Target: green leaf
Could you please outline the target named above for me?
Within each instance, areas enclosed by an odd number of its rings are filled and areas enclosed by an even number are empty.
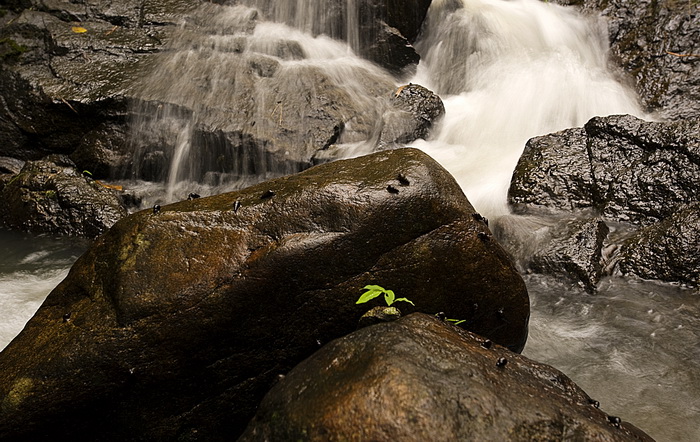
[[[452,319],[446,319],[446,321],[452,322],[455,324],[453,325],[458,325],[462,323],[466,322],[466,320]]]
[[[395,298],[395,295],[393,291],[391,290],[384,290],[385,302],[386,300],[387,306],[391,306],[394,302]]]
[[[401,301],[409,303],[414,306],[416,305],[413,302],[406,298],[399,298],[394,301],[396,302]]]
[[[356,303],[357,304],[365,303],[372,299],[373,299],[381,295],[383,291],[383,290],[369,289],[367,288],[372,286],[367,286],[364,288],[369,290],[361,295],[361,296]],[[376,287],[378,286],[373,286]]]
[[[386,291],[385,290],[383,287],[376,285],[367,285],[362,289],[369,290],[376,290],[382,292]]]

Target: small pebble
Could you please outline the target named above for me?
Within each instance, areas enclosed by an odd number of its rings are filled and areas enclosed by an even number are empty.
[[[157,214],[160,213],[161,209],[161,206],[157,204],[153,206],[153,214]]]
[[[501,368],[506,366],[506,365],[508,362],[506,358],[504,357],[502,357],[497,360],[496,366]]]
[[[619,427],[621,423],[621,419],[619,417],[615,416],[609,416],[611,415],[607,416],[608,421],[616,427]]]
[[[481,346],[486,349],[487,349],[491,348],[492,344],[492,341],[487,339],[481,342]]]
[[[63,315],[63,321],[64,323],[69,322],[71,317],[71,313],[70,312]]]

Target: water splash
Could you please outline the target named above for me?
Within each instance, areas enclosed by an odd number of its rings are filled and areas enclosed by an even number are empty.
[[[644,115],[632,90],[621,83],[608,65],[606,28],[602,21],[582,16],[572,9],[533,0],[442,0],[433,2],[421,39],[416,46],[422,57],[414,82],[423,84],[440,94],[445,102],[446,115],[434,139],[416,144],[444,165],[454,175],[477,210],[492,218],[508,213],[506,199],[511,176],[527,140],[532,137],[582,125],[594,116],[621,114]]]

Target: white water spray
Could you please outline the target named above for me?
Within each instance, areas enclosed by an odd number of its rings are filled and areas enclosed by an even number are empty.
[[[443,98],[447,114],[432,141],[414,143],[441,163],[456,177],[474,207],[489,218],[507,214],[507,192],[513,172],[527,140],[532,137],[584,125],[591,117],[615,114],[643,115],[635,94],[619,82],[608,66],[606,29],[600,21],[584,18],[571,9],[534,0],[436,0],[431,6],[426,26],[417,47],[422,56],[415,82],[432,89]]]

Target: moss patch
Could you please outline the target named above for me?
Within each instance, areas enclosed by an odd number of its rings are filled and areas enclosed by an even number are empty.
[[[0,405],[0,409],[7,410],[15,408],[19,406],[29,394],[35,382],[31,378],[21,377],[14,384],[9,392]]]
[[[0,38],[0,60],[4,59],[15,58],[28,51],[28,48],[18,43],[14,40],[9,38]]]

